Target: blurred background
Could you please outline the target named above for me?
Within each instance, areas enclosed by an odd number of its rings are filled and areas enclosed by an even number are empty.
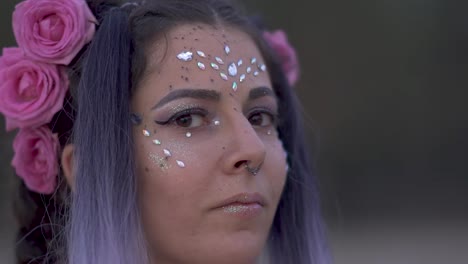
[[[297,49],[302,67],[302,78],[296,89],[303,101],[311,148],[315,154],[320,183],[324,215],[327,223],[331,248],[336,264],[443,264],[468,264],[468,103],[468,2],[444,0],[329,0],[325,1],[311,0],[243,0],[251,14],[261,14],[269,26],[286,30],[291,41]],[[4,120],[0,118],[0,263],[13,263],[13,253],[15,224],[12,216],[11,201],[12,191],[16,183],[9,164],[13,155],[11,141],[14,134],[5,132]],[[11,14],[17,1],[3,0],[0,4],[0,47],[15,45],[11,27]]]

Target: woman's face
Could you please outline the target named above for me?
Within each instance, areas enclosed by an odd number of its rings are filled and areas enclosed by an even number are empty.
[[[273,91],[269,76],[260,52],[248,35],[232,28],[217,28],[205,25],[187,25],[176,27],[166,35],[167,39],[156,41],[147,55],[148,62],[147,71],[132,99],[132,109],[135,114],[134,134],[138,182],[139,205],[145,234],[152,259],[158,263],[254,263],[264,247],[286,179],[286,168],[285,153],[276,130],[278,103]]]

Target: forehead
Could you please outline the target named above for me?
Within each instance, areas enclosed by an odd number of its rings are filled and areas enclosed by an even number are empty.
[[[180,25],[172,29],[161,39],[155,41],[148,53],[147,75],[142,86],[150,86],[159,90],[152,92],[162,95],[173,89],[182,88],[194,88],[213,89],[240,95],[254,87],[271,87],[269,76],[266,70],[265,63],[257,46],[249,35],[242,31],[232,27],[214,26],[202,24],[194,24],[190,25]]]

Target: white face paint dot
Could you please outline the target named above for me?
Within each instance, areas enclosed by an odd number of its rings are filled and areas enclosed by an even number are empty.
[[[169,150],[165,149],[163,151],[165,156],[170,157],[171,157],[171,152]]]
[[[259,74],[258,70],[257,72],[256,70],[253,74],[254,76],[258,76]]]
[[[239,59],[238,63],[237,61],[237,66],[241,66],[243,64],[243,60],[241,59]]]
[[[186,135],[187,138],[190,138],[192,136],[191,132],[187,132]]]
[[[201,70],[205,70],[205,66],[202,62],[198,62],[197,65]]]
[[[215,120],[214,123],[214,125],[219,126],[220,125],[220,121],[219,120]]]
[[[228,79],[227,75],[221,72],[220,75],[223,80],[227,81]]]
[[[236,91],[238,87],[237,83],[235,82],[233,82],[232,87],[233,90]]]
[[[156,140],[153,140],[153,143],[156,145],[161,145],[161,141],[158,140],[158,139],[154,139]]]
[[[180,60],[184,61],[188,61],[192,60],[193,56],[193,53],[189,51],[184,51],[186,52],[182,52],[177,55],[177,58]]]
[[[142,132],[144,136],[149,137],[150,136],[150,132],[147,130],[145,128]]]
[[[219,64],[224,64],[224,62],[221,58],[217,57],[215,57],[215,59],[218,63]]]
[[[179,167],[184,168],[185,168],[185,166],[184,162],[177,160],[176,162]]]
[[[206,56],[204,52],[202,51],[197,51],[197,54],[201,57],[206,58]]]
[[[256,63],[257,60],[254,56],[251,60],[251,64],[252,64]]]
[[[261,64],[259,67],[261,71],[265,72],[266,70],[266,65],[265,64]]]
[[[230,52],[230,47],[226,45],[224,49],[226,54],[228,55]]]
[[[242,83],[245,79],[246,75],[245,77],[245,74],[242,74],[240,77],[239,81]]]
[[[272,133],[271,129],[270,131],[269,129],[267,132],[268,135],[271,135]]]
[[[247,67],[246,70],[247,73],[250,73],[252,69],[250,68],[252,67]]]
[[[211,67],[216,70],[219,70],[219,66],[217,64],[213,63],[211,63]]]

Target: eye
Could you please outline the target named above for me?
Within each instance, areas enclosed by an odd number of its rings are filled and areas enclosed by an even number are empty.
[[[188,128],[198,127],[202,125],[203,123],[203,116],[202,116],[199,114],[184,114],[184,115],[177,117],[174,121],[175,124],[181,127]]]
[[[253,126],[257,126],[264,127],[271,126],[275,123],[275,119],[273,115],[270,113],[263,111],[256,111],[249,116],[249,121]]]
[[[179,127],[188,128],[195,128],[201,126],[206,122],[207,112],[205,110],[197,108],[191,108],[193,109],[189,109],[183,110],[175,114],[166,121],[156,121],[154,122],[160,125],[174,125]]]

